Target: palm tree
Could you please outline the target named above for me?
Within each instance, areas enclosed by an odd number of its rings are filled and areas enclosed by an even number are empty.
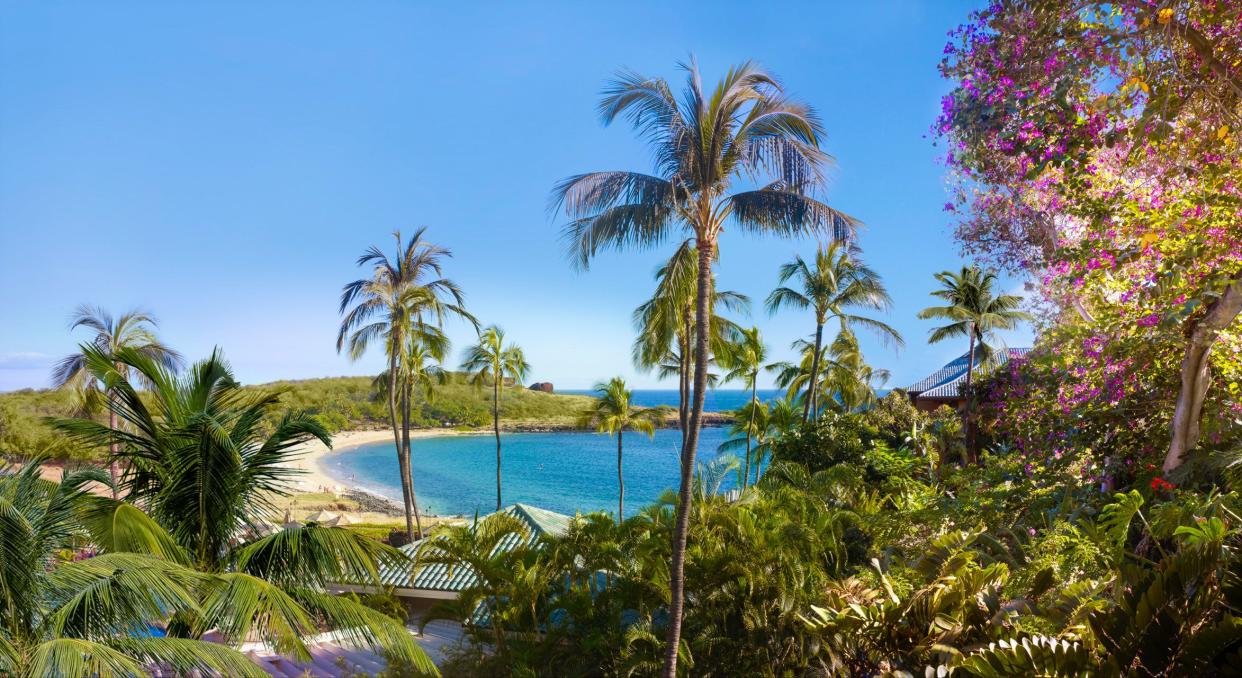
[[[664,78],[651,78],[630,72],[621,73],[606,91],[598,109],[606,125],[624,115],[655,149],[656,175],[622,171],[595,172],[566,178],[554,190],[553,205],[570,219],[564,231],[575,262],[585,268],[600,250],[658,246],[676,229],[694,240],[698,260],[695,323],[693,398],[680,461],[679,500],[670,571],[671,601],[663,676],[675,675],[684,600],[684,565],[695,459],[707,380],[712,269],[720,233],[730,220],[744,231],[793,237],[816,234],[835,239],[848,237],[855,229],[855,221],[814,198],[810,192],[821,184],[829,158],[818,146],[823,129],[811,108],[787,96],[776,79],[749,61],[729,70],[714,89],[705,92],[696,64],[683,65],[689,76],[680,101]],[[749,182],[762,178],[757,187],[731,193],[735,181]]]
[[[759,410],[757,396],[757,381],[760,371],[767,368],[767,348],[757,327],[746,330],[740,330],[736,341],[730,345],[727,355],[727,365],[729,369],[724,378],[725,381],[742,381],[751,392],[748,415],[749,419],[746,428],[746,448],[742,487],[746,487],[750,475],[752,431],[757,430],[754,416]]]
[[[919,319],[939,319],[951,321],[948,325],[931,329],[928,343],[936,343],[950,338],[963,337],[968,338],[967,371],[965,388],[966,404],[967,454],[971,461],[977,461],[974,443],[973,408],[970,394],[976,363],[988,370],[998,363],[992,343],[999,342],[998,331],[1016,328],[1019,322],[1032,319],[1031,314],[1018,310],[1023,297],[1006,294],[995,295],[993,288],[997,278],[995,272],[982,270],[975,264],[956,273],[945,271],[934,275],[942,287],[930,294],[944,301],[947,305],[927,307],[918,313]]]
[[[115,318],[103,308],[84,306],[77,308],[71,318],[70,330],[84,327],[96,333],[88,344],[108,353],[113,353],[124,347],[142,352],[171,369],[177,369],[183,361],[179,353],[160,342],[154,332],[157,322],[153,316],[140,310],[132,310]],[[85,409],[93,410],[101,394],[108,405],[109,425],[114,431],[118,425],[111,391],[92,377],[85,367],[85,352],[80,350],[62,359],[53,369],[52,382],[57,387],[69,387],[80,396]],[[108,444],[110,453],[109,472],[112,495],[115,499],[118,480],[118,468],[115,459],[118,452],[118,442],[112,441]]]
[[[427,403],[434,399],[435,387],[446,383],[449,375],[440,365],[446,357],[449,345],[447,337],[438,328],[427,326],[415,326],[407,338],[405,349],[398,364],[397,385],[399,391],[398,400],[402,431],[401,448],[405,459],[410,460],[410,431],[412,419],[412,406],[416,390]],[[411,507],[418,537],[424,536],[415,492],[411,489]],[[373,385],[377,392],[387,397],[390,375],[386,372],[374,378]],[[411,484],[413,489],[412,461],[407,461]]]
[[[653,296],[634,311],[633,318],[638,334],[633,347],[633,359],[636,366],[646,369],[658,366],[661,378],[676,376],[678,380],[679,400],[678,410],[680,431],[684,442],[688,426],[691,392],[694,339],[693,335],[698,259],[692,240],[685,240],[667,262],[656,270],[657,286]],[[749,298],[737,292],[716,290],[713,278],[710,284],[712,291],[712,316],[709,322],[711,335],[711,357],[722,355],[739,328],[735,323],[717,314],[716,309],[720,308],[731,311],[749,311]]]
[[[501,544],[514,540],[525,542],[529,536],[529,530],[521,520],[507,513],[496,512],[481,519],[476,516],[472,525],[441,525],[420,547],[415,555],[415,568],[421,568],[434,565],[446,566],[451,577],[459,567],[474,573],[473,584],[458,593],[457,599],[436,606],[423,621],[423,625],[436,618],[470,619],[481,605],[487,611],[494,637],[497,655],[504,656],[506,635],[500,613],[500,605],[506,600],[515,560],[521,556],[522,549],[501,549]]]
[[[151,636],[149,624],[178,614],[201,615],[202,576],[178,561],[135,551],[133,547],[151,534],[149,520],[133,507],[118,516],[117,530],[125,534],[130,547],[80,560],[65,554],[80,547],[87,530],[81,519],[107,500],[94,497],[83,489],[86,484],[109,480],[101,471],[63,472],[59,483],[41,479],[39,458],[12,473],[0,475],[0,610],[0,674],[8,676],[151,676],[161,666],[161,674],[261,676],[267,675],[241,653],[218,644],[195,639]]]
[[[496,449],[497,512],[503,508],[502,500],[501,469],[502,464],[501,441],[499,428],[500,396],[506,377],[517,383],[524,381],[530,368],[521,348],[513,344],[506,345],[503,329],[493,325],[480,332],[478,344],[468,348],[461,367],[472,375],[471,380],[475,386],[481,388],[490,382],[493,389],[493,419]]]
[[[632,394],[621,377],[615,377],[608,382],[596,384],[595,389],[598,395],[593,404],[580,415],[579,426],[584,428],[593,427],[600,433],[615,434],[617,439],[617,472],[619,487],[617,522],[624,520],[624,498],[625,492],[622,468],[623,434],[626,429],[654,437],[654,424],[655,410],[633,408],[630,403]]]
[[[391,258],[373,245],[357,261],[358,266],[372,266],[371,277],[356,280],[344,286],[338,310],[343,316],[336,343],[338,353],[347,347],[351,360],[360,359],[371,343],[382,339],[388,362],[388,384],[398,384],[401,371],[401,362],[408,340],[413,337],[425,341],[435,335],[447,315],[455,315],[477,325],[473,317],[464,308],[464,296],[455,282],[442,276],[443,259],[453,256],[451,252],[424,239],[426,228],[420,228],[404,245],[399,231],[395,233],[397,255]],[[403,423],[399,415],[399,398],[403,388],[390,388],[387,392],[390,418],[399,465],[408,538],[414,540],[416,502],[410,460],[408,416]]]
[[[87,517],[94,542],[110,552],[145,551],[191,566],[201,574],[201,609],[174,616],[169,635],[196,637],[207,629],[218,629],[230,644],[257,638],[272,644],[279,652],[307,660],[310,656],[305,641],[323,621],[349,638],[431,671],[430,660],[399,623],[354,601],[332,595],[329,588],[344,583],[379,586],[379,568],[409,566],[402,552],[343,528],[310,524],[251,540],[256,521],[275,516],[275,501],[290,494],[289,481],[300,472],[286,464],[304,443],[314,438],[330,445],[330,437],[315,418],[297,411],[277,417],[282,393],[242,389],[218,352],[190,367],[180,379],[149,356],[124,347],[113,354],[86,347],[86,370],[114,390],[118,415],[127,425],[115,431],[89,419],[51,419],[54,428],[81,442],[96,443],[119,437],[122,458],[131,468],[122,481],[126,494],[151,515],[138,532],[123,523],[143,514],[133,504],[101,499]],[[140,393],[126,374],[135,372],[148,387]],[[134,534],[145,535],[142,544],[134,544]]]
[[[823,370],[822,386],[818,391],[817,399],[823,397],[825,402],[834,404],[842,412],[846,413],[874,405],[877,401],[876,388],[886,383],[890,375],[889,370],[873,367],[866,362],[856,337],[852,332],[845,331],[838,334],[827,348],[825,358],[822,362]]]
[[[744,449],[743,465],[739,469],[739,488],[744,489],[750,484],[750,470],[754,459],[757,481],[762,460],[769,450],[769,405],[753,399],[734,412],[733,421],[728,432],[732,437],[721,443],[717,448],[719,452],[733,453],[735,450]]]
[[[794,402],[788,398],[782,398],[771,401],[769,405],[768,417],[772,438],[779,437],[794,430],[800,421],[800,415]]]
[[[813,310],[816,325],[813,358],[806,387],[808,396],[804,402],[804,420],[812,418],[818,410],[817,393],[820,349],[823,344],[823,326],[831,320],[838,320],[841,332],[851,332],[856,328],[866,329],[899,348],[905,344],[899,333],[886,323],[849,312],[853,307],[884,311],[891,307],[891,299],[878,274],[860,260],[858,247],[838,242],[817,249],[814,261],[809,264],[799,256],[792,261],[781,266],[779,273],[780,286],[767,298],[767,309],[773,314],[785,306]],[[783,285],[796,278],[797,289]]]

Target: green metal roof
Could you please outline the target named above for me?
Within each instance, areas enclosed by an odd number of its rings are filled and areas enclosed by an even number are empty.
[[[384,585],[402,589],[418,589],[431,591],[454,592],[462,590],[476,583],[476,577],[471,568],[464,566],[452,568],[451,575],[448,566],[441,564],[434,564],[421,567],[385,567],[380,570],[381,579]],[[496,548],[493,553],[507,552],[521,545],[533,543],[543,534],[558,536],[564,534],[572,521],[572,517],[525,504],[517,503],[507,507],[500,512],[516,517],[528,526],[528,534],[525,538],[516,534],[507,535]],[[424,539],[404,546],[400,549],[412,558]]]

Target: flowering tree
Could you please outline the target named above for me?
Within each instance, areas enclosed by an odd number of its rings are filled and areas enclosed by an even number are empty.
[[[1211,0],[1053,2],[998,0],[951,34],[941,71],[958,85],[944,100],[937,131],[950,145],[948,163],[954,175],[954,200],[945,207],[959,214],[958,235],[965,246],[996,264],[1037,274],[1059,329],[1043,339],[1049,371],[1060,361],[1073,374],[1059,376],[1057,404],[1039,416],[1077,415],[1090,405],[1117,402],[1150,388],[1177,394],[1166,413],[1148,419],[1170,433],[1162,467],[1172,471],[1199,441],[1205,405],[1238,415],[1236,384],[1228,390],[1240,360],[1237,319],[1242,309],[1242,149],[1236,136],[1242,125],[1242,11],[1236,3]],[[1227,386],[1209,395],[1214,373]]]

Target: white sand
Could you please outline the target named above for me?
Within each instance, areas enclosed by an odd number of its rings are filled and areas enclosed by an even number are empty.
[[[332,436],[332,449],[317,440],[304,444],[297,455],[285,464],[288,468],[298,469],[301,473],[292,481],[294,492],[327,492],[339,495],[350,489],[373,493],[359,486],[340,479],[328,473],[322,460],[327,454],[347,453],[361,446],[374,443],[394,442],[392,430],[352,430],[340,432]],[[482,435],[478,432],[449,429],[417,429],[410,432],[411,439],[458,435]]]

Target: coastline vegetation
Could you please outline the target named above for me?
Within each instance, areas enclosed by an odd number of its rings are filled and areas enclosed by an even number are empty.
[[[289,380],[242,386],[246,389],[280,392],[280,407],[276,412],[303,411],[313,416],[331,433],[348,430],[372,430],[388,427],[386,406],[382,399],[377,399],[372,377],[329,377],[303,380]],[[104,452],[58,435],[43,422],[43,418],[74,416],[79,410],[73,395],[60,389],[25,389],[0,394],[0,448],[11,454],[41,454],[55,460],[78,461],[101,460]],[[462,373],[450,373],[445,383],[437,385],[434,398],[429,400],[416,392],[412,398],[411,421],[414,428],[456,428],[484,431],[491,423],[491,394],[479,392]],[[503,430],[574,429],[579,412],[593,401],[589,396],[570,394],[552,394],[520,388],[505,390],[501,395],[501,426]],[[277,416],[274,412],[268,420],[271,424]]]
[[[976,265],[938,274],[924,318],[946,321],[928,340],[967,339],[964,382],[943,407],[899,390],[877,397],[887,372],[865,361],[855,330],[869,330],[900,346],[891,326],[854,310],[883,311],[892,303],[879,274],[863,264],[852,219],[818,200],[828,159],[816,113],[751,62],[735,67],[707,90],[693,62],[680,98],[664,79],[623,72],[599,102],[605,123],[626,118],[656,153],[655,173],[601,172],[571,176],[553,189],[575,265],[584,267],[605,250],[675,245],[650,299],[635,311],[634,363],[678,381],[677,413],[633,409],[625,381],[602,382],[600,399],[525,390],[526,357],[495,325],[482,330],[441,266],[450,253],[416,233],[391,258],[372,247],[358,261],[371,274],[344,287],[337,351],[383,347],[388,366],[382,375],[241,386],[219,351],[187,367],[155,335],[151,316],[83,310],[74,322],[97,333],[57,370],[62,389],[0,395],[0,451],[31,460],[0,474],[0,675],[263,675],[239,648],[260,639],[287,656],[306,659],[310,638],[326,630],[383,654],[396,674],[455,676],[1232,676],[1242,669],[1242,189],[1242,19],[1224,3],[1176,2],[993,3],[974,13],[946,49],[941,71],[954,82],[935,132],[950,145],[960,242],[987,261],[1037,280],[1038,306],[995,291],[996,271]],[[573,516],[566,531],[529,542],[525,523],[503,512],[423,531],[410,464],[410,431],[422,425],[492,428],[496,443],[497,507],[502,505],[502,427],[561,423],[617,435],[618,511]],[[406,552],[381,542],[372,526],[351,529],[312,520],[270,524],[296,473],[287,463],[298,447],[345,428],[391,429],[402,481]],[[818,237],[814,258],[782,266],[767,308],[812,310],[815,333],[795,343],[792,361],[771,363],[760,331],[727,318],[748,300],[716,287],[719,235],[726,225],[757,234]],[[438,669],[420,647],[379,572],[435,566],[470,572],[456,599],[439,601],[420,624],[444,617],[461,623],[465,639]],[[660,414],[683,433],[676,489],[625,518],[622,431],[650,434]],[[696,458],[705,389],[715,381],[739,381],[751,390],[715,460]],[[1031,319],[1040,333],[1029,355],[998,360],[995,332]],[[479,331],[457,374],[444,368],[451,352],[441,323],[451,315]],[[754,396],[760,373],[774,374],[787,397],[765,404]],[[42,468],[51,456],[94,462],[47,481]],[[342,585],[362,587],[364,595],[334,595]]]

